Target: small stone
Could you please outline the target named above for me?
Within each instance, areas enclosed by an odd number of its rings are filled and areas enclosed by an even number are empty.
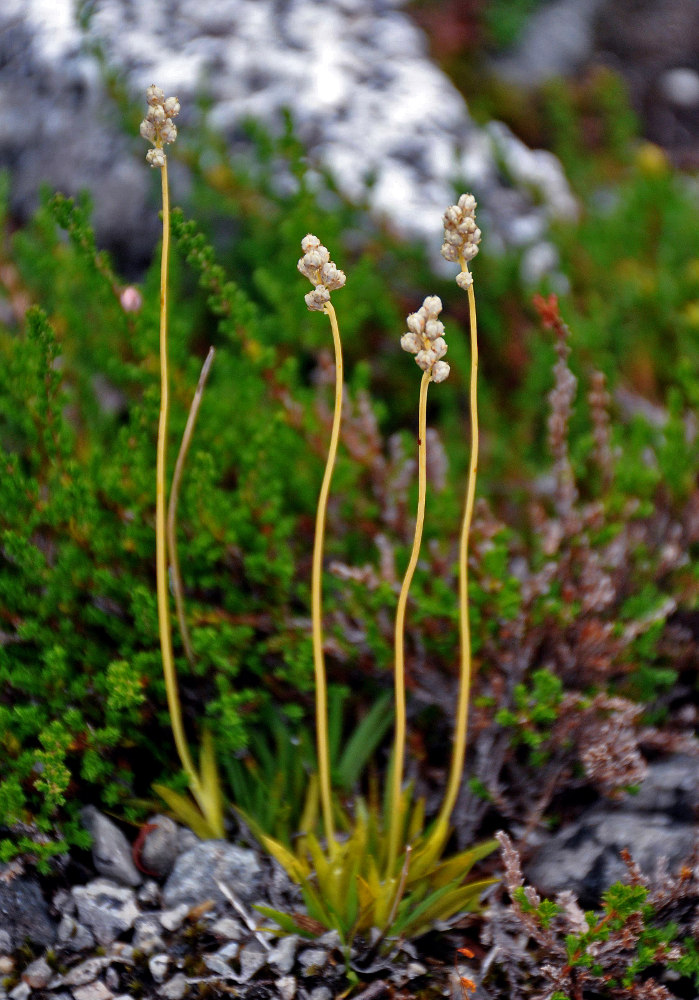
[[[57,940],[67,949],[78,952],[83,952],[95,947],[95,941],[91,932],[81,924],[75,920],[72,916],[65,914],[60,922],[57,933]]]
[[[21,976],[21,979],[34,989],[42,989],[48,984],[53,975],[53,971],[46,960],[42,956],[27,966]]]
[[[32,992],[32,988],[26,982],[20,982],[9,994],[10,1000],[28,1000]]]
[[[35,944],[45,947],[53,945],[56,935],[56,928],[49,915],[48,908],[38,884],[29,878],[19,876],[7,881],[0,879],[0,911],[4,925],[3,929],[10,941],[9,948],[2,947],[4,951],[10,952],[22,945],[26,939]],[[0,874],[4,869],[0,865]]]
[[[243,948],[240,952],[240,972],[239,981],[243,983],[248,982],[250,978],[266,964],[268,952],[263,951],[255,944],[251,943]]]
[[[176,975],[158,987],[157,991],[159,995],[165,998],[165,1000],[182,1000],[187,990],[187,981],[184,973],[177,973]]]
[[[327,963],[327,953],[324,949],[313,948],[300,952],[299,961],[303,969],[303,975],[307,977],[309,976],[316,975],[324,969]]]
[[[159,878],[165,878],[172,870],[179,852],[179,829],[176,823],[168,817],[163,815],[154,815],[147,820],[144,829],[147,829],[140,851],[140,862],[144,870]]]
[[[157,907],[160,905],[160,888],[157,882],[153,879],[148,879],[140,888],[137,892],[137,900],[142,906]]]
[[[223,917],[216,921],[210,928],[210,933],[214,936],[222,939],[239,941],[245,932],[239,921],[230,917]]]
[[[0,958],[0,976],[8,976],[14,971],[15,965],[14,959],[8,955],[2,955]]]
[[[279,993],[282,1000],[294,1000],[297,988],[296,978],[290,975],[286,975],[276,980],[275,985]]]
[[[157,983],[162,983],[166,976],[169,963],[169,955],[162,953],[153,956],[149,959],[148,966],[153,979]]]
[[[97,980],[86,985],[74,988],[72,992],[74,1000],[113,1000],[114,995],[110,989],[101,980]]]
[[[229,901],[217,883],[223,883],[243,905],[254,902],[261,888],[262,870],[254,852],[220,840],[198,842],[193,848],[179,856],[163,890],[163,902],[168,907],[175,907],[184,902],[193,906],[208,898],[229,907]]]
[[[9,954],[13,949],[12,940],[8,931],[4,930],[0,930],[0,954]]]
[[[328,987],[320,985],[314,988],[310,994],[310,1000],[332,1000],[332,991]]]
[[[199,839],[189,828],[183,827],[178,827],[178,839],[177,848],[178,856],[192,849],[202,842]]]
[[[415,979],[426,975],[428,970],[425,965],[419,962],[413,961],[408,963],[405,969],[405,975],[408,980]]]
[[[202,957],[203,962],[210,971],[222,977],[226,978],[237,979],[237,975],[233,971],[225,958],[221,957],[217,952],[212,954],[204,954]]]
[[[161,913],[159,919],[163,928],[169,932],[173,932],[181,926],[190,909],[189,903],[181,903],[180,905],[170,910]]]
[[[294,964],[299,940],[298,936],[294,935],[290,935],[281,939],[277,945],[271,950],[268,956],[268,964],[277,968],[280,972],[285,974],[290,972]]]
[[[105,957],[94,957],[87,960],[74,967],[61,977],[57,985],[74,986],[82,986],[93,982],[103,970],[111,963],[112,959]]]
[[[160,933],[161,928],[160,923],[155,915],[147,915],[137,918],[134,924],[134,934],[132,940],[133,947],[148,956],[165,949],[165,944]]]
[[[55,909],[64,916],[66,914],[74,916],[76,912],[76,907],[74,899],[69,889],[59,889],[54,894],[52,902]]]
[[[106,879],[97,879],[85,886],[73,887],[73,893],[78,909],[80,920],[91,930],[99,944],[104,945],[110,944],[122,933],[132,927],[139,914],[133,890],[117,885]]]
[[[93,838],[92,855],[96,870],[101,875],[123,885],[138,886],[143,878],[134,865],[131,848],[126,838],[116,825],[93,806],[86,806],[81,811],[81,821]]]
[[[111,966],[105,970],[105,984],[113,991],[118,989],[120,984],[119,973]]]

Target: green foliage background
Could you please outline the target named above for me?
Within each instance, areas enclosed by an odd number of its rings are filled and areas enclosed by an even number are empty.
[[[291,127],[277,140],[250,125],[251,155],[230,162],[219,138],[204,128],[179,151],[194,179],[189,204],[173,218],[171,353],[173,397],[171,463],[208,345],[218,348],[182,489],[178,536],[197,666],[192,670],[178,657],[186,724],[193,738],[204,721],[212,728],[221,761],[243,754],[253,734],[264,733],[270,704],[281,705],[292,726],[308,726],[312,701],[308,579],[314,509],[324,460],[328,390],[317,386],[318,356],[330,346],[325,323],[306,311],[296,263],[303,234],[316,232],[349,276],[337,300],[352,400],[367,395],[382,437],[398,433],[410,457],[418,386],[414,368],[397,347],[405,317],[430,293],[445,302],[453,377],[431,396],[429,422],[439,429],[450,464],[445,484],[431,493],[426,543],[441,554],[442,576],[426,561],[417,573],[411,616],[435,672],[450,676],[456,643],[451,552],[462,501],[468,367],[466,301],[454,284],[431,276],[423,249],[400,242],[371,221],[365,206],[345,203],[327,176],[320,191]],[[152,804],[151,782],[164,779],[182,788],[170,740],[158,646],[154,584],[154,476],[158,394],[158,259],[142,280],[143,309],[126,313],[119,301],[124,282],[93,242],[89,207],[47,192],[35,220],[15,233],[4,216],[0,254],[7,278],[0,331],[0,785],[1,861],[29,849],[39,860],[85,839],[75,819],[79,805],[89,800],[136,822]],[[607,515],[600,544],[628,518],[628,499],[636,498],[635,517],[650,516],[659,505],[679,517],[696,496],[697,435],[690,418],[699,400],[699,211],[692,187],[658,158],[628,155],[634,140],[630,117],[622,137],[612,130],[605,155],[616,158],[617,175],[605,198],[587,197],[580,221],[554,232],[570,288],[562,309],[572,329],[572,366],[582,383],[571,431],[571,453],[583,497],[601,499]],[[487,233],[476,266],[482,358],[481,401],[483,444],[479,489],[507,523],[482,557],[472,585],[474,651],[486,649],[522,608],[513,556],[544,559],[520,503],[547,467],[544,399],[552,384],[553,345],[534,323],[516,256],[489,256]],[[393,612],[394,593],[385,582],[373,589],[328,576],[325,599],[336,651],[332,680],[352,686],[348,726],[390,685],[391,649],[380,620]],[[341,451],[333,488],[327,556],[355,566],[378,563],[376,536],[382,528],[370,468]],[[629,414],[614,404],[615,483],[605,493],[591,461],[592,428],[583,390],[593,367],[605,371],[611,392],[622,387],[635,403]],[[671,592],[682,609],[697,610],[696,561],[680,575],[657,575],[657,552],[637,551],[637,588],[625,595],[620,618],[643,618]],[[649,700],[675,676],[656,654],[663,625],[639,638],[635,674],[624,690]],[[552,93],[547,113],[569,122],[560,152],[584,195],[593,188],[573,139],[576,106]],[[359,656],[338,624],[341,609],[363,623],[366,639]],[[539,610],[542,621],[565,620],[570,610],[554,586]],[[531,718],[541,728],[556,714],[558,695]],[[282,197],[273,177],[282,163],[294,182]],[[407,559],[409,538],[393,537],[399,569]],[[645,401],[667,412],[664,424],[647,418]],[[519,688],[520,712],[531,702]]]

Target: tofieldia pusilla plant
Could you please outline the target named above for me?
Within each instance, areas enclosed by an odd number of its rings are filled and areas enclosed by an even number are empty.
[[[169,401],[168,350],[168,283],[170,212],[167,161],[164,146],[175,141],[178,132],[172,120],[180,112],[180,104],[176,97],[165,98],[163,90],[153,85],[147,89],[148,112],[140,127],[141,135],[154,145],[145,157],[151,167],[161,171],[163,230],[161,252],[160,309],[160,412],[158,429],[156,479],[156,578],[159,634],[169,713],[175,745],[198,811],[183,797],[162,786],[155,788],[174,810],[201,835],[219,837],[224,833],[221,797],[213,746],[210,736],[204,731],[201,758],[201,773],[197,771],[191,756],[183,724],[174,659],[168,589],[168,565],[176,582],[178,616],[182,627],[183,617],[175,543],[176,484],[181,476],[181,462],[177,467],[171,497],[170,518],[166,516],[167,502],[166,475]],[[185,455],[209,363],[208,358],[180,454]],[[183,637],[186,651],[191,648],[185,627]]]
[[[472,865],[494,849],[494,842],[487,842],[443,861],[442,856],[450,834],[449,822],[463,774],[471,667],[467,572],[469,531],[473,513],[478,452],[477,373],[478,360],[475,301],[468,263],[476,254],[481,233],[475,224],[475,199],[466,194],[445,215],[444,255],[462,267],[457,282],[469,295],[471,336],[471,457],[461,535],[459,616],[461,636],[461,671],[451,768],[442,805],[434,823],[426,828],[423,801],[413,802],[411,788],[403,786],[407,722],[405,682],[404,638],[407,603],[421,544],[426,509],[427,449],[426,405],[429,383],[445,381],[451,368],[444,358],[447,351],[440,298],[426,297],[421,308],[407,318],[408,332],[401,337],[401,348],[414,355],[422,374],[418,408],[418,501],[412,549],[398,597],[394,629],[394,683],[395,717],[394,742],[383,812],[377,803],[357,799],[351,814],[332,801],[327,733],[321,594],[322,553],[328,491],[338,444],[342,406],[342,357],[337,323],[329,292],[345,284],[345,277],[330,260],[329,253],[311,234],[302,241],[304,256],[297,267],[316,287],[305,297],[308,308],[329,315],[335,346],[335,407],[328,458],[317,513],[312,582],[314,660],[316,669],[316,722],[322,808],[326,840],[324,848],[311,828],[302,829],[294,851],[271,839],[253,821],[252,828],[263,844],[301,887],[309,914],[320,929],[336,929],[347,946],[358,935],[375,932],[374,948],[398,935],[416,935],[429,929],[435,921],[478,906],[480,894],[493,880],[465,883]],[[290,930],[305,932],[309,925],[265,907],[262,911]]]
[[[298,922],[284,913],[261,909],[285,928],[308,933],[310,921],[317,930],[336,929],[347,947],[357,935],[375,932],[374,948],[387,939],[418,934],[461,911],[478,908],[480,894],[493,880],[465,882],[474,863],[495,849],[494,840],[441,860],[450,834],[449,823],[463,774],[471,666],[468,602],[468,539],[473,512],[478,449],[476,312],[472,278],[467,266],[477,252],[481,234],[475,223],[475,198],[466,194],[445,213],[444,256],[461,267],[456,283],[468,293],[471,335],[471,453],[460,547],[459,617],[461,637],[461,669],[451,770],[442,804],[435,822],[426,829],[423,801],[412,802],[411,788],[403,788],[406,729],[404,636],[407,601],[420,549],[425,514],[427,445],[426,404],[429,382],[442,382],[449,374],[440,299],[432,295],[409,320],[400,346],[413,354],[422,372],[418,419],[418,506],[412,551],[399,596],[395,621],[395,736],[384,815],[378,805],[358,799],[350,813],[333,797],[328,731],[328,704],[323,633],[322,588],[323,554],[328,499],[340,438],[343,398],[343,362],[339,326],[330,295],[347,282],[318,238],[309,233],[302,241],[298,269],[314,286],[304,299],[309,310],[327,315],[333,336],[335,401],[327,459],[317,505],[311,577],[311,609],[318,777],[324,844],[317,838],[314,809],[306,809],[294,850],[271,838],[251,816],[243,816],[258,839],[301,887],[309,915]],[[207,360],[193,404],[170,491],[170,506],[168,518],[166,481],[168,424],[167,294],[170,211],[165,146],[177,138],[172,118],[179,112],[179,102],[153,85],[147,92],[149,108],[140,133],[154,145],[146,157],[152,168],[161,170],[163,215],[160,297],[160,360],[161,394],[156,473],[156,578],[161,652],[174,741],[195,804],[168,789],[157,788],[177,814],[205,835],[223,835],[222,809],[213,746],[205,731],[199,772],[194,765],[184,731],[173,653],[168,587],[169,567],[185,653],[191,650],[182,605],[182,587],[175,547],[175,518],[179,483],[211,356]]]

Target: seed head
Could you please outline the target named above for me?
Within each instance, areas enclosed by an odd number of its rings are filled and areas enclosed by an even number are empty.
[[[346,282],[346,277],[343,271],[339,270],[331,259],[328,249],[320,243],[320,239],[309,233],[301,242],[301,247],[304,253],[303,257],[299,259],[297,266],[299,271],[310,280],[315,287],[313,291],[308,293],[304,298],[310,311],[323,311],[325,306],[330,300],[330,292],[343,287]]]
[[[465,290],[473,283],[467,264],[476,256],[481,238],[481,232],[475,220],[476,199],[470,194],[462,194],[457,204],[449,207],[444,214],[444,242],[441,252],[443,257],[450,261],[459,263],[462,269],[456,279],[458,286]]]
[[[403,335],[400,342],[402,349],[415,355],[415,361],[421,369],[429,374],[434,382],[444,381],[450,372],[450,365],[442,360],[447,351],[447,346],[444,336],[444,324],[437,319],[442,309],[442,303],[438,296],[430,296],[425,299],[420,309],[407,317],[408,332]]]
[[[172,120],[180,112],[180,103],[176,97],[170,97],[166,99],[162,89],[152,84],[146,91],[146,98],[148,106],[146,117],[140,124],[140,133],[143,138],[152,143],[155,148],[148,151],[145,159],[153,168],[165,166],[166,159],[163,146],[170,143],[174,142],[177,137],[177,129]]]

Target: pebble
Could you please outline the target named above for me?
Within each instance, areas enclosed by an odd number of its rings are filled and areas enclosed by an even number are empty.
[[[95,946],[95,941],[91,932],[85,927],[71,916],[66,913],[62,918],[57,930],[57,941],[72,951],[83,952]]]
[[[73,989],[72,993],[74,1000],[112,1000],[114,995],[104,982],[97,980],[88,984]]]
[[[282,1000],[294,1000],[297,989],[297,982],[294,976],[286,975],[276,980],[275,985],[279,993]]]
[[[178,973],[166,982],[159,986],[157,990],[158,994],[167,1000],[182,1000],[188,988],[187,979],[183,973]]]
[[[223,917],[215,922],[210,929],[213,936],[220,938],[230,940],[240,940],[245,932],[240,922],[234,918],[228,917]]]
[[[248,982],[256,972],[266,964],[268,953],[261,949],[256,942],[245,946],[240,952],[240,973],[239,978],[242,983]]]
[[[144,826],[146,832],[140,850],[140,861],[142,868],[155,876],[161,878],[166,877],[172,869],[178,855],[181,851],[179,845],[179,826],[170,818],[163,815],[153,815],[147,820]]]
[[[27,1000],[31,996],[32,988],[25,982],[20,982],[9,994],[10,1000]]]
[[[47,985],[53,976],[53,971],[44,957],[41,957],[31,963],[26,968],[22,974],[22,980],[28,984],[33,989],[41,989]]]
[[[77,886],[72,889],[81,921],[89,926],[99,944],[104,945],[109,944],[125,931],[132,927],[140,912],[137,906],[133,890],[116,884],[102,877],[84,886]]]
[[[268,956],[268,962],[270,966],[274,966],[282,973],[289,973],[293,966],[295,960],[299,939],[297,935],[290,935],[280,939],[277,945],[270,952]]]
[[[328,987],[320,985],[314,988],[310,994],[310,1000],[332,1000],[332,991]]]
[[[142,881],[142,877],[133,863],[131,847],[122,831],[107,817],[91,805],[83,808],[80,814],[82,822],[93,838],[92,852],[93,862],[98,873],[117,883],[133,887],[138,886]]]
[[[298,958],[299,962],[303,969],[303,974],[307,977],[318,974],[318,972],[324,968],[327,961],[328,954],[325,949],[309,948],[299,954]]]
[[[159,919],[162,926],[166,931],[172,932],[178,929],[182,924],[190,909],[190,904],[185,902],[174,908],[160,914]]]
[[[133,947],[147,956],[152,955],[154,952],[163,950],[166,946],[160,933],[161,928],[160,923],[156,916],[152,915],[145,915],[137,918],[134,924],[134,933],[132,941]]]
[[[165,980],[170,960],[168,954],[162,953],[151,957],[148,962],[148,966],[153,979],[157,983],[161,983]]]
[[[262,887],[262,870],[254,852],[220,840],[198,842],[195,846],[179,856],[162,892],[163,903],[171,909],[183,903],[193,906],[208,898],[229,905],[227,897],[218,885],[220,881],[243,905],[255,901]]]

